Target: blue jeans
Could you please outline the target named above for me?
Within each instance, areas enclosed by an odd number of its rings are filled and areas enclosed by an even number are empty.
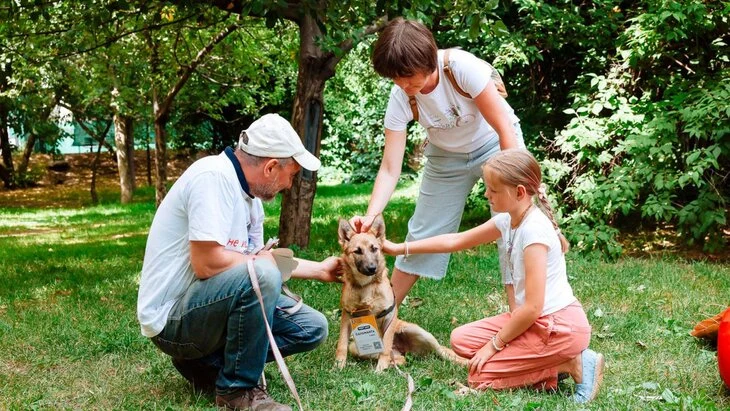
[[[274,360],[269,344],[260,304],[251,284],[246,264],[241,264],[208,279],[193,282],[171,310],[163,331],[151,339],[162,351],[178,360],[193,360],[205,367],[219,369],[215,385],[218,394],[227,394],[243,388],[250,388],[256,386],[266,362]],[[295,301],[281,294],[281,274],[269,260],[257,260],[255,266],[267,317],[277,344],[283,356],[313,349],[326,339],[328,332],[327,320],[321,313],[305,305],[291,316],[278,307],[284,308],[293,306]]]

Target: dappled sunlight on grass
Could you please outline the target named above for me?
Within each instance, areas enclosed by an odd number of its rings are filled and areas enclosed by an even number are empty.
[[[0,408],[138,409],[142,408],[201,409],[211,408],[211,398],[196,394],[148,339],[141,336],[136,318],[136,300],[147,232],[155,209],[150,203],[82,209],[23,211],[0,209],[0,340]],[[625,258],[613,263],[568,254],[568,271],[573,290],[582,303],[593,327],[592,347],[606,355],[608,367],[604,387],[592,409],[648,409],[668,405],[658,399],[665,390],[683,398],[692,398],[725,409],[730,403],[719,391],[715,353],[686,334],[696,321],[720,310],[730,294],[730,265],[688,261],[677,258]],[[341,409],[345,410],[400,409],[405,388],[403,377],[393,371],[375,375],[373,362],[350,360],[342,372],[332,368],[340,318],[339,301],[341,286],[293,279],[289,284],[311,306],[323,312],[329,323],[329,338],[314,351],[286,359],[308,409]],[[486,245],[452,255],[447,276],[442,281],[418,280],[399,311],[400,317],[423,326],[445,345],[453,328],[507,309],[499,272],[495,245]],[[522,390],[454,396],[453,391],[466,380],[466,371],[432,356],[410,356],[404,369],[416,379],[415,409],[576,409],[569,399],[570,384],[553,396]],[[337,238],[338,217],[347,218],[365,212],[372,185],[321,186],[315,199],[310,248],[296,250],[297,256],[316,260],[341,253]],[[400,185],[384,213],[388,238],[403,240],[417,193],[417,182]],[[274,365],[268,364],[266,371],[273,397],[287,401],[290,396]],[[277,235],[280,201],[266,203],[265,237]],[[392,269],[393,258],[386,259]]]
[[[142,218],[128,219],[130,207],[113,207],[105,208],[101,206],[85,209],[39,210],[37,214],[29,212],[15,213],[6,213],[0,208],[0,237],[19,237],[24,238],[31,237],[39,241],[54,241],[69,238],[73,236],[83,235],[91,230],[97,235],[101,234],[105,231],[114,230],[118,227],[135,227],[137,232],[141,226],[146,230],[151,220],[154,210],[150,210],[148,214],[149,218]]]

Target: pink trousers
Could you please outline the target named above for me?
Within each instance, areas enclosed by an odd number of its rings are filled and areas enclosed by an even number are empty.
[[[541,317],[521,335],[509,342],[508,346],[488,360],[480,370],[468,375],[468,383],[473,389],[503,389],[532,386],[538,389],[553,390],[557,388],[557,366],[576,356],[588,347],[591,334],[591,328],[581,304],[576,301],[567,307],[552,314]],[[490,341],[492,337],[504,326],[511,317],[510,312],[487,318],[458,327],[451,334],[451,347],[459,355],[466,358],[472,358],[477,351]]]

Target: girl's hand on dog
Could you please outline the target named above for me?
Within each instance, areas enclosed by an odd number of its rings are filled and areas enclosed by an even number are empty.
[[[470,375],[479,373],[487,362],[496,352],[491,343],[492,342],[487,342],[481,349],[477,351],[473,357],[467,362]]]
[[[383,240],[382,250],[386,255],[395,256],[403,254],[403,245],[399,243],[394,243],[386,239]]]

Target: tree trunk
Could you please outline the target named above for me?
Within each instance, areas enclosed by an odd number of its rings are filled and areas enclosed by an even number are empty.
[[[152,170],[150,150],[149,131],[149,127],[148,123],[145,123],[145,135],[146,157],[146,165],[147,185],[152,187],[152,181],[151,170]]]
[[[93,205],[97,205],[99,203],[97,190],[96,189],[96,182],[97,178],[98,170],[101,154],[101,150],[104,145],[103,143],[105,135],[105,133],[99,142],[96,154],[92,163],[92,171],[90,189],[91,200]]]
[[[166,194],[167,165],[166,146],[166,132],[165,128],[170,107],[161,102],[161,94],[158,82],[161,77],[161,62],[158,52],[159,45],[150,32],[145,32],[148,45],[150,48],[150,67],[153,80],[152,85],[153,125],[155,136],[155,189],[156,207],[159,207]]]
[[[0,100],[0,151],[2,151],[2,167],[0,167],[0,177],[3,181],[6,188],[11,189],[15,187],[14,170],[12,155],[12,151],[10,145],[8,129],[7,125],[8,111],[7,106]]]
[[[133,118],[116,113],[114,115],[115,141],[118,171],[120,180],[121,203],[126,204],[132,201],[135,184],[134,142],[133,131]]]
[[[300,50],[297,88],[292,117],[292,125],[302,139],[305,147],[316,156],[319,156],[323,113],[323,92],[326,80],[334,76],[334,67],[341,58],[322,51],[315,43],[315,38],[321,34],[315,20],[307,15],[300,20]],[[292,188],[283,193],[279,230],[280,243],[284,246],[295,244],[301,247],[307,247],[309,243],[312,210],[316,188],[316,173],[303,170],[293,181]]]
[[[34,146],[36,142],[36,135],[33,133],[29,133],[27,139],[22,156],[17,171],[18,175],[22,178],[25,176],[31,155],[33,151]]]
[[[9,110],[6,98],[0,98],[0,151],[2,151],[3,166],[0,169],[0,177],[3,181],[6,188],[10,189],[15,188],[14,165],[13,166],[12,151],[10,145],[8,127],[8,118]],[[8,89],[8,83],[11,71],[11,62],[6,62],[5,68],[0,69],[0,94],[4,94]]]
[[[155,151],[155,170],[156,204],[158,208],[166,194],[167,168],[166,141],[166,130],[167,116],[158,116],[158,105],[156,101],[153,101],[154,111]]]
[[[34,146],[38,137],[35,133],[29,133],[24,150],[23,156],[17,170],[17,173],[22,179],[27,171],[30,158],[34,148]],[[48,121],[53,109],[59,101],[59,96],[57,93],[48,106],[46,106],[37,121]]]

